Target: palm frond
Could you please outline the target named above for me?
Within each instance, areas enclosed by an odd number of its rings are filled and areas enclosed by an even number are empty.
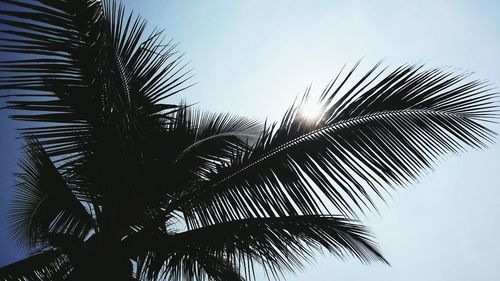
[[[104,226],[114,221],[121,227],[129,224],[141,214],[154,196],[159,190],[157,176],[152,179],[149,190],[140,195],[135,186],[148,184],[142,180],[157,172],[158,168],[149,170],[156,157],[157,142],[165,131],[165,126],[172,121],[172,115],[178,106],[164,103],[164,99],[188,87],[185,83],[190,77],[172,43],[163,44],[162,32],[154,31],[147,35],[145,20],[131,14],[127,18],[123,6],[113,1],[78,0],[72,1],[54,0],[25,1],[19,0],[4,0],[6,8],[2,13],[5,17],[0,23],[7,30],[11,30],[0,44],[0,50],[14,55],[11,59],[0,62],[0,71],[7,74],[0,80],[0,89],[15,90],[11,95],[7,95],[7,108],[22,111],[11,118],[44,124],[21,129],[23,136],[34,136],[66,175],[71,175],[69,184],[78,186],[83,180],[87,181],[79,191],[78,198],[92,203],[95,212],[106,212]],[[118,222],[110,213],[122,213],[123,222]],[[136,194],[124,201],[120,194]],[[93,165],[93,172],[83,171]],[[113,204],[117,210],[107,212]],[[138,206],[130,210],[129,205]],[[83,193],[91,191],[91,196]],[[100,210],[106,204],[108,208]]]
[[[383,198],[389,187],[403,186],[419,179],[422,172],[433,168],[434,162],[447,153],[460,153],[468,147],[482,148],[493,141],[494,133],[483,124],[496,118],[495,93],[489,90],[487,83],[475,80],[466,82],[467,75],[458,75],[438,69],[422,70],[420,66],[401,66],[383,78],[383,71],[377,72],[378,64],[350,88],[344,89],[354,70],[348,73],[343,80],[335,79],[325,90],[317,103],[323,108],[321,117],[313,121],[304,119],[300,111],[307,98],[291,107],[280,124],[268,127],[253,147],[234,156],[231,165],[222,166],[205,181],[171,205],[169,210],[182,209],[191,227],[245,218],[305,214],[311,215],[338,212],[350,217],[356,217],[358,211],[377,209],[373,198]]]
[[[63,177],[56,168],[43,148],[35,139],[27,140],[26,157],[20,163],[22,172],[16,175],[18,179],[9,216],[14,238],[22,245],[35,245],[39,243],[45,243],[49,232],[70,234],[82,238],[92,229],[94,224],[92,218],[86,209],[75,196],[67,185]]]
[[[157,198],[154,204],[148,206],[149,211],[143,214],[139,221],[135,222],[134,226],[142,231],[149,231],[159,226],[164,226],[169,214],[165,212],[165,207],[168,202],[183,193],[188,192],[196,182],[206,180],[206,176],[216,170],[217,165],[226,164],[237,151],[248,148],[250,144],[255,142],[262,129],[260,123],[253,119],[225,114],[206,112],[183,105],[181,105],[172,118],[175,121],[166,126],[166,133],[156,137],[151,149],[154,159],[150,162],[145,162],[143,168],[146,173],[140,178],[142,186],[159,186],[158,193],[150,198]]]
[[[71,273],[72,268],[68,263],[68,259],[55,250],[48,250],[46,251],[37,253],[24,259],[5,266],[0,269],[0,280],[5,281],[32,280],[66,280],[65,278]]]
[[[187,74],[180,65],[181,61],[172,44],[166,47],[162,44],[161,32],[153,31],[148,37],[144,36],[146,24],[140,17],[125,17],[123,6],[118,7],[115,1],[80,0],[72,1],[38,1],[2,0],[8,9],[0,12],[5,18],[0,21],[5,35],[0,42],[0,51],[12,54],[12,59],[0,61],[0,71],[6,74],[0,79],[0,89],[21,90],[26,92],[3,96],[8,99],[7,108],[21,110],[32,114],[12,114],[14,119],[55,124],[55,126],[26,128],[28,134],[35,135],[51,156],[57,156],[78,153],[81,145],[75,141],[82,138],[94,143],[101,131],[116,131],[114,135],[125,136],[134,135],[132,139],[147,138],[143,134],[166,119],[166,114],[177,106],[162,103],[163,99],[186,88]]]
[[[162,110],[162,106],[157,106],[159,101],[175,94],[190,86],[184,84],[193,76],[189,76],[189,71],[183,71],[186,65],[181,65],[182,59],[175,50],[176,45],[169,41],[165,43],[163,31],[154,30],[143,40],[146,25],[146,21],[139,16],[134,17],[132,13],[126,18],[124,6],[113,1],[105,1],[104,10],[106,18],[109,23],[112,49],[115,53],[115,58],[122,85],[122,90],[128,97],[137,110],[144,111],[144,116],[155,114]]]
[[[221,257],[207,255],[206,253],[195,252],[189,249],[183,249],[167,257],[159,256],[153,252],[148,252],[146,256],[142,259],[138,259],[138,268],[137,270],[140,280],[193,280],[236,281],[242,281],[246,280],[240,274],[237,268],[228,261]]]
[[[175,174],[184,171],[195,175],[194,181],[205,180],[207,175],[215,171],[217,166],[223,163],[227,163],[237,150],[248,147],[251,143],[255,142],[261,132],[262,128],[259,122],[245,117],[235,116],[228,114],[205,112],[182,105],[180,110],[176,112],[175,121],[169,129],[169,134],[173,139],[171,144],[175,143],[180,147],[176,150],[171,145],[170,148],[174,149],[175,157],[171,164]],[[182,177],[186,185],[191,186],[190,182],[186,181],[187,177]]]
[[[95,127],[99,122],[99,92],[97,82],[92,78],[98,71],[98,29],[101,12],[100,5],[95,1],[43,1],[1,0],[6,9],[1,11],[2,17],[1,24],[3,37],[0,41],[0,51],[9,59],[0,61],[0,70],[3,74],[0,83],[0,89],[18,90],[23,92],[2,97],[8,98],[7,108],[25,111],[32,114],[17,114],[10,116],[14,119],[55,124],[59,127],[39,128],[27,128],[27,135],[35,135],[46,148],[50,155],[61,155],[75,152],[74,138],[90,138],[94,132]]]
[[[304,261],[310,261],[316,251],[324,249],[342,259],[350,255],[355,257],[364,262],[381,261],[387,263],[374,243],[368,231],[361,225],[340,217],[332,216],[295,216],[293,217],[279,217],[247,219],[222,223],[171,235],[153,236],[146,241],[146,248],[150,248],[150,259],[145,267],[161,269],[150,265],[168,263],[174,257],[181,257],[198,253],[211,257],[221,257],[236,265],[246,273],[246,278],[251,278],[255,262],[262,264],[272,275],[277,276],[286,271],[293,272],[302,267]]]

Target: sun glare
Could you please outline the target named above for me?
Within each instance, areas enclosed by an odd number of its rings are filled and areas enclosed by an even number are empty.
[[[301,115],[306,119],[310,121],[313,121],[318,120],[322,112],[320,104],[313,102],[307,102],[301,106]]]

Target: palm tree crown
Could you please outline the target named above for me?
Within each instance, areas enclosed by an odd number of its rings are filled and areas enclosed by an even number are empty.
[[[184,104],[168,104],[168,98],[189,87],[190,74],[172,42],[164,42],[161,30],[145,34],[146,24],[143,18],[125,15],[124,7],[112,1],[84,0],[0,0],[6,8],[0,11],[1,38],[0,51],[10,58],[0,60],[0,89],[5,90],[6,108],[14,110],[13,119],[29,121],[30,126],[20,129],[26,144],[9,217],[14,239],[22,246],[35,250],[31,256],[0,269],[1,280],[193,280],[252,280],[254,264],[261,264],[270,277],[279,277],[284,271],[294,271],[313,258],[317,250],[325,250],[342,259],[351,255],[366,263],[376,261],[387,262],[373,241],[370,232],[356,220],[363,212],[376,210],[376,201],[384,198],[391,189],[413,182],[445,153],[458,153],[469,147],[482,148],[493,140],[494,133],[484,125],[496,117],[495,95],[484,81],[469,80],[469,76],[416,65],[404,65],[391,71],[376,65],[358,80],[352,79],[357,66],[338,74],[315,101],[321,110],[315,118],[303,118],[303,108],[313,100],[308,90],[288,109],[280,123],[264,123],[248,118],[202,111]]]

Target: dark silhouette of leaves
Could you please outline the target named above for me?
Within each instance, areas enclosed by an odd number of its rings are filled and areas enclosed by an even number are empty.
[[[146,31],[146,21],[138,16],[126,15],[124,7],[114,1],[82,0],[0,0],[5,9],[0,11],[0,50],[6,59],[0,61],[0,90],[10,90],[0,97],[13,112],[10,118],[29,122],[19,131],[26,144],[9,216],[14,239],[22,246],[35,250],[31,256],[0,269],[0,280],[252,280],[255,266],[263,266],[268,277],[281,278],[283,273],[300,269],[319,252],[328,252],[341,259],[353,257],[365,263],[386,261],[368,230],[359,223],[359,214],[376,210],[377,201],[383,200],[391,190],[417,181],[424,172],[434,168],[444,155],[460,153],[470,148],[483,148],[493,141],[494,133],[486,126],[497,117],[496,95],[486,82],[471,79],[469,75],[441,69],[426,69],[421,65],[404,65],[390,71],[377,65],[356,79],[357,64],[349,71],[339,73],[315,101],[309,90],[291,106],[279,123],[265,124],[250,118],[202,111],[187,105],[169,103],[168,98],[189,87],[190,73],[172,41],[164,42],[161,30]],[[312,102],[320,109],[317,118],[305,117],[307,105]]]

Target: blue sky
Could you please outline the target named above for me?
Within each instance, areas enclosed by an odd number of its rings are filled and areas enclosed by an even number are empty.
[[[179,48],[194,69],[196,85],[181,96],[189,102],[197,102],[205,109],[239,114],[264,119],[278,120],[295,96],[313,82],[313,90],[319,92],[344,64],[350,65],[364,57],[361,69],[366,69],[381,59],[385,59],[385,64],[395,66],[408,62],[424,62],[429,66],[454,67],[475,72],[474,78],[487,79],[496,85],[500,86],[500,1],[313,1],[175,1],[157,0],[137,1],[127,0],[126,6],[148,19],[150,25],[166,29],[168,35],[180,43]],[[445,158],[436,170],[411,187],[393,194],[387,205],[380,205],[380,215],[368,215],[364,220],[373,230],[384,253],[393,267],[380,264],[364,265],[353,259],[342,262],[329,255],[318,255],[317,263],[309,265],[300,274],[287,276],[287,280],[360,280],[383,281],[498,280],[500,276],[499,215],[500,145],[496,144],[486,151],[470,151],[462,156]],[[13,183],[9,173],[15,169],[17,141],[13,141],[12,124],[7,120],[5,112],[0,111],[0,156],[0,182],[4,190]],[[0,234],[1,249],[9,249],[3,230]],[[2,253],[1,264],[16,257]],[[6,197],[1,197],[1,214],[6,207]]]

